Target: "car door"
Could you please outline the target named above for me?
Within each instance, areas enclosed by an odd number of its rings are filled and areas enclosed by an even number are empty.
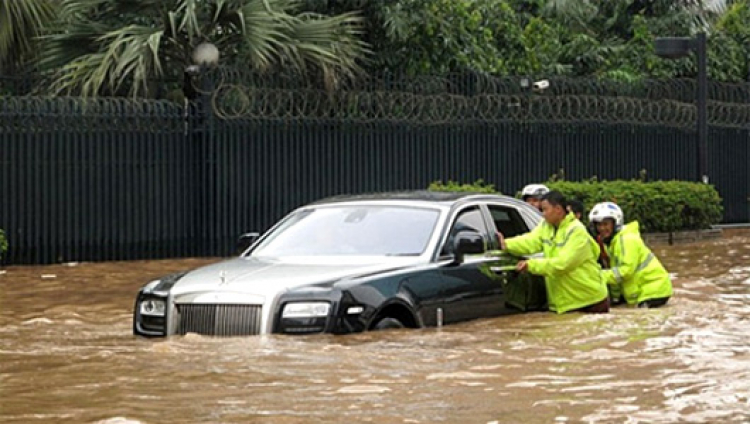
[[[490,268],[501,280],[503,288],[503,303],[505,307],[517,311],[546,310],[546,288],[543,277],[525,273],[520,275],[511,268],[519,259],[504,255],[496,258],[495,262],[491,263]],[[527,221],[522,215],[519,210],[510,205],[494,204],[490,203],[486,205],[489,216],[489,225],[493,234],[499,231],[507,238],[518,236],[530,231]]]
[[[445,287],[444,314],[444,321],[448,323],[499,315],[505,312],[502,281],[506,275],[492,271],[493,265],[497,265],[501,261],[483,254],[476,255],[466,255],[461,263],[449,263],[441,267],[442,279]],[[450,227],[449,234],[441,250],[441,256],[446,257],[452,255],[452,242],[458,230],[470,230],[479,233],[484,239],[486,248],[495,246],[494,236],[488,224],[487,213],[479,203],[464,208],[455,215]]]

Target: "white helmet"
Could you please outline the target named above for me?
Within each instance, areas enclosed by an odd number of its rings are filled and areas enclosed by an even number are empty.
[[[624,215],[620,207],[611,202],[603,202],[595,205],[590,212],[589,217],[589,221],[593,223],[601,222],[605,219],[609,218],[614,220],[616,230],[620,230],[624,224]]]
[[[521,196],[524,201],[528,197],[540,197],[546,194],[550,191],[548,187],[542,184],[529,184],[522,189]]]

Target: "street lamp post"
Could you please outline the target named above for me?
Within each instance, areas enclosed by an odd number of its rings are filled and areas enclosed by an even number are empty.
[[[210,97],[214,87],[210,70],[218,66],[220,55],[218,48],[212,43],[204,42],[196,46],[193,50],[190,58],[192,63],[184,69],[183,90],[188,101],[186,109],[186,122],[190,128],[189,132],[192,140],[191,147],[192,160],[197,164],[191,173],[190,182],[191,186],[190,191],[195,194],[197,202],[202,205],[212,204],[205,188],[212,184],[212,176],[216,169],[207,159],[215,156],[212,150],[213,124],[213,115],[210,105]],[[215,222],[214,211],[210,208],[194,215],[194,228],[206,228],[206,224]],[[205,246],[209,244],[202,234],[195,232],[193,242],[195,246]],[[203,255],[205,250],[193,251],[199,255]]]
[[[707,66],[706,33],[698,33],[695,38],[681,37],[660,37],[655,39],[655,51],[658,56],[673,59],[684,57],[694,51],[696,55],[698,71],[696,101],[697,105],[697,132],[698,180],[705,183],[709,183],[708,170],[708,124],[707,101]]]

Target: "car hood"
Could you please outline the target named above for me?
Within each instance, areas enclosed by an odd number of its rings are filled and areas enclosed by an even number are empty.
[[[172,288],[172,294],[176,296],[210,292],[214,295],[218,293],[235,294],[240,293],[248,295],[242,299],[229,297],[221,299],[213,296],[213,301],[228,302],[237,301],[241,303],[250,302],[259,302],[280,292],[302,286],[335,282],[340,280],[384,272],[420,263],[416,258],[380,258],[376,260],[363,258],[354,259],[328,258],[299,258],[280,260],[274,259],[238,258],[199,268],[188,273],[178,280]]]

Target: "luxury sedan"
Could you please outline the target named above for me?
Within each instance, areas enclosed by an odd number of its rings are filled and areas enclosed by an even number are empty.
[[[183,273],[173,274],[148,283],[137,294],[133,317],[135,335],[159,337],[192,333],[221,336],[238,336],[276,333],[281,334],[348,333],[391,328],[422,328],[546,308],[546,292],[542,278],[514,272],[517,259],[498,252],[497,230],[509,237],[527,232],[543,219],[537,210],[514,198],[496,195],[416,191],[328,198],[296,209],[259,237],[238,257]]]

